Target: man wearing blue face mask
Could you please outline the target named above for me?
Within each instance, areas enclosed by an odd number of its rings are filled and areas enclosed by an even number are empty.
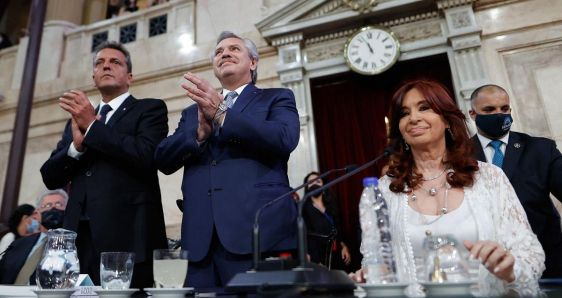
[[[512,122],[510,102],[507,92],[498,85],[485,85],[476,89],[471,96],[471,104],[472,108],[469,112],[471,117],[475,121],[478,131],[473,139],[475,158],[481,161],[486,161],[501,167],[509,179],[516,193],[524,208],[533,231],[537,236],[546,254],[545,264],[546,268],[541,278],[562,278],[562,233],[560,223],[560,217],[551,200],[550,194],[562,201],[562,156],[554,141],[546,138],[538,137],[533,137],[523,133],[510,131]]]
[[[35,284],[35,269],[41,258],[46,241],[46,232],[51,229],[61,228],[64,220],[64,214],[69,195],[63,190],[57,189],[44,192],[39,198],[37,203],[38,207],[35,211],[36,215],[39,215],[41,223],[39,227],[40,232],[32,235],[20,238],[11,243],[4,253],[3,257],[0,261],[0,284],[9,284],[22,285]]]

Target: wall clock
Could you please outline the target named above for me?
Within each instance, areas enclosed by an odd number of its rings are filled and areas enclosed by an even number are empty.
[[[353,34],[346,43],[344,50],[344,57],[348,66],[354,71],[366,75],[373,75],[378,74],[390,68],[398,59],[400,55],[400,44],[392,32],[385,28],[373,26],[368,26],[362,28]]]

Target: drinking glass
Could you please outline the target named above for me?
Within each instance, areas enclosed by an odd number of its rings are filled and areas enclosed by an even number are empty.
[[[102,252],[101,255],[100,274],[101,284],[102,288],[108,290],[120,290],[129,288],[133,272],[134,264],[134,253],[128,252]]]
[[[160,288],[182,288],[188,271],[188,251],[179,249],[156,249],[153,253],[153,259],[154,263],[153,268],[155,287]]]

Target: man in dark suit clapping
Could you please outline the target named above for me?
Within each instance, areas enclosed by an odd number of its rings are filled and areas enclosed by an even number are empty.
[[[475,157],[481,161],[487,161],[496,165],[503,169],[515,190],[525,210],[533,231],[537,236],[546,254],[546,269],[541,278],[562,278],[562,235],[560,217],[551,200],[550,194],[562,201],[562,156],[554,141],[546,138],[538,137],[533,137],[523,133],[510,131],[512,121],[509,96],[504,89],[496,85],[486,85],[476,89],[471,96],[472,109],[470,113],[471,117],[476,123],[478,133],[472,138],[475,150]]]
[[[40,169],[45,185],[51,189],[64,187],[70,183],[70,197],[66,211],[64,228],[78,232],[77,243],[81,272],[89,274],[95,284],[99,284],[100,253],[107,251],[135,252],[135,265],[131,284],[132,288],[153,286],[152,263],[152,249],[167,247],[161,197],[156,167],[153,159],[156,146],[168,133],[166,104],[160,99],[135,99],[128,90],[132,80],[132,65],[129,53],[120,43],[108,42],[98,47],[93,62],[93,80],[102,97],[100,105],[95,110],[83,91],[71,90],[62,95],[59,104],[71,117],[55,150]]]
[[[170,174],[183,167],[184,171],[182,187],[183,200],[182,248],[189,250],[190,263],[187,281],[189,285],[200,288],[222,287],[237,273],[251,269],[251,234],[254,215],[259,208],[274,198],[291,190],[287,174],[287,162],[299,139],[299,120],[293,93],[289,89],[279,88],[260,89],[256,86],[258,54],[255,44],[230,32],[222,32],[219,37],[212,56],[212,62],[215,75],[221,83],[222,93],[217,92],[209,82],[189,72],[184,77],[188,82],[182,86],[188,95],[195,103],[184,110],[177,130],[157,147],[156,158],[159,169],[166,174]],[[294,248],[296,243],[295,225],[296,211],[295,203],[290,195],[265,210],[261,217],[261,247],[268,252]]]

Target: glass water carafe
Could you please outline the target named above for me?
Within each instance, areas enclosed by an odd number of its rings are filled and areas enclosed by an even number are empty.
[[[44,289],[61,289],[74,288],[78,279],[80,271],[79,262],[75,242],[77,235],[75,232],[59,228],[47,231],[47,240],[41,261],[39,263],[36,270],[36,282],[38,287]]]
[[[434,282],[458,282],[470,280],[470,273],[468,261],[468,257],[469,253],[464,246],[457,241],[454,236],[447,234],[445,235],[428,235],[424,241],[424,252],[425,274],[427,281]]]

